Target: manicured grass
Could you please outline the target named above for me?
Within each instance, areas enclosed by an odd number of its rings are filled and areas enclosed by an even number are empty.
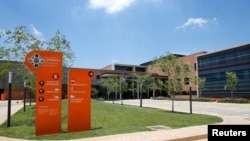
[[[147,108],[133,106],[113,104],[109,104],[102,101],[92,101],[92,110],[91,123],[92,129],[89,131],[71,133],[67,133],[67,101],[63,99],[62,122],[62,133],[54,135],[39,136],[35,136],[35,106],[26,106],[26,113],[21,110],[11,117],[11,127],[7,128],[4,122],[0,127],[0,136],[4,136],[8,137],[25,139],[32,140],[64,140],[82,138],[101,136],[115,134],[127,133],[145,131],[151,130],[146,127],[148,126],[163,125],[172,128],[178,128],[197,125],[203,125],[217,123],[223,120],[219,117],[207,115],[194,114],[167,111],[159,109]]]

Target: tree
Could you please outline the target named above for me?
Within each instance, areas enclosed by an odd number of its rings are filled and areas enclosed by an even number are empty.
[[[185,79],[188,75],[189,77],[189,66],[186,64],[184,64],[183,60],[179,57],[169,52],[168,52],[164,55],[162,55],[158,57],[155,57],[152,63],[152,66],[158,67],[168,78],[168,89],[171,94],[172,100],[172,111],[174,111],[174,100],[175,94],[176,92],[180,92],[184,83],[184,77]]]
[[[231,94],[231,100],[233,97],[233,91],[236,90],[236,86],[238,82],[239,81],[237,76],[236,73],[230,72],[227,71],[226,74],[226,86],[225,87],[230,90]]]
[[[63,66],[68,67],[70,67],[74,62],[75,56],[74,58],[74,53],[71,48],[70,46],[70,42],[67,40],[65,36],[61,34],[59,30],[54,34],[56,35],[49,40],[50,41],[41,40],[37,39],[28,29],[26,26],[18,26],[12,31],[10,30],[0,31],[0,38],[2,42],[1,46],[0,47],[0,59],[5,60],[19,62],[23,62],[27,53],[33,50],[46,50],[58,52],[62,52],[63,56]]]
[[[120,76],[119,79],[119,86],[118,84],[119,88],[120,94],[121,105],[123,105],[123,92],[127,91],[128,89],[128,83],[127,83],[125,78]]]
[[[116,81],[114,77],[102,77],[104,78],[100,78],[99,82],[102,87],[106,87],[107,92],[108,100],[109,101],[110,94],[115,91],[114,89],[117,84],[116,85]],[[114,101],[114,96],[113,99]]]
[[[91,88],[91,94],[94,99],[96,98],[96,96],[98,93],[99,92],[98,89],[94,88]]]
[[[157,80],[153,83],[151,83],[150,88],[152,89],[159,90],[160,96],[162,96],[162,92],[165,91],[167,91],[168,87],[167,89],[167,81],[164,81],[160,79],[155,79]]]
[[[119,90],[120,94],[120,99],[122,103],[123,92],[126,91],[127,91],[128,85],[125,79],[125,78],[115,76],[111,76],[109,77],[103,77],[99,79],[99,82],[102,87],[106,87],[107,91],[108,99],[109,101],[109,97],[111,93],[115,93],[117,97],[117,93]],[[113,104],[114,102],[114,94],[113,96]]]
[[[149,85],[149,83],[153,80],[150,74],[147,73],[145,74],[132,73],[132,77],[136,79],[132,79],[137,82],[138,86],[137,84],[137,89],[139,90],[140,98],[140,107],[142,107],[142,98],[143,92],[144,92],[148,89]]]
[[[25,57],[27,53],[33,50],[46,50],[58,52],[62,52],[63,56],[63,66],[65,67],[69,67],[73,64],[74,60],[74,53],[71,48],[70,46],[70,42],[66,39],[66,37],[59,32],[59,29],[56,33],[54,37],[53,37],[48,41],[36,38],[28,29],[26,26],[18,26],[11,30],[4,30],[0,31],[0,58],[1,60],[5,60],[4,63],[0,63],[0,77],[5,77],[9,71],[13,72],[16,76],[18,76],[23,80],[27,81],[31,84],[30,85],[29,87],[33,90],[35,90],[35,83],[34,79],[35,74],[27,69],[26,68],[24,62]]]
[[[198,85],[199,97],[203,96],[202,95],[202,92],[205,88],[206,78],[204,77],[195,77],[194,80],[195,84]]]
[[[152,83],[149,84],[149,89],[153,91],[153,100],[155,97],[155,90],[158,90],[157,80],[153,79]]]

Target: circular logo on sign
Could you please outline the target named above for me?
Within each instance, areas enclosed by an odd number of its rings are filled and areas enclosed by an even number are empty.
[[[29,57],[29,62],[36,68],[37,68],[43,64],[45,63],[45,59],[44,59],[37,53],[35,53],[30,59]]]
[[[58,75],[60,74],[54,73],[52,76],[54,80],[58,80],[60,76]]]
[[[44,97],[39,97],[39,102],[43,102],[44,101]]]
[[[45,83],[42,79],[40,82],[39,80],[39,85],[42,86],[44,86]]]
[[[71,83],[75,83],[76,81],[75,77],[74,79],[73,77],[70,81]]]
[[[39,93],[42,94],[44,94],[44,89],[39,89]]]
[[[93,77],[94,76],[94,72],[93,71],[89,71],[88,74],[89,77]]]

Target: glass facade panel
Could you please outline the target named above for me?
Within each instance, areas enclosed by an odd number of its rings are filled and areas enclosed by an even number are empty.
[[[126,71],[133,71],[133,67],[127,66],[120,66],[116,65],[115,68],[115,70]]]
[[[202,95],[205,96],[211,96],[226,97],[224,96],[230,97],[230,91],[226,89],[225,90],[226,78],[226,71],[230,71],[236,73],[237,76],[239,80],[239,83],[237,84],[237,88],[234,92],[234,96],[250,96],[250,44],[240,46],[212,53],[207,54],[200,56],[197,57],[198,75],[200,78],[205,77],[206,79],[205,90],[202,91]]]
[[[135,67],[135,71],[138,72],[146,72],[146,68],[139,67]]]

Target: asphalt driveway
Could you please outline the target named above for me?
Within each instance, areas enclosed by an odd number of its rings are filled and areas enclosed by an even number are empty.
[[[250,104],[241,104],[227,103],[207,102],[195,102],[193,101],[191,105],[192,113],[205,114],[210,115],[214,115],[222,117],[228,117],[241,119],[246,120],[250,122]],[[172,110],[172,100],[159,100],[143,99],[142,104],[143,107],[150,107],[173,111]],[[190,102],[188,101],[174,101],[174,111],[176,111],[190,113]],[[139,106],[140,104],[140,100],[136,99],[137,100],[122,100],[123,104]],[[114,102],[121,105],[121,101],[116,101]],[[114,101],[109,101],[110,104]],[[239,123],[235,123],[233,124],[237,124]]]

